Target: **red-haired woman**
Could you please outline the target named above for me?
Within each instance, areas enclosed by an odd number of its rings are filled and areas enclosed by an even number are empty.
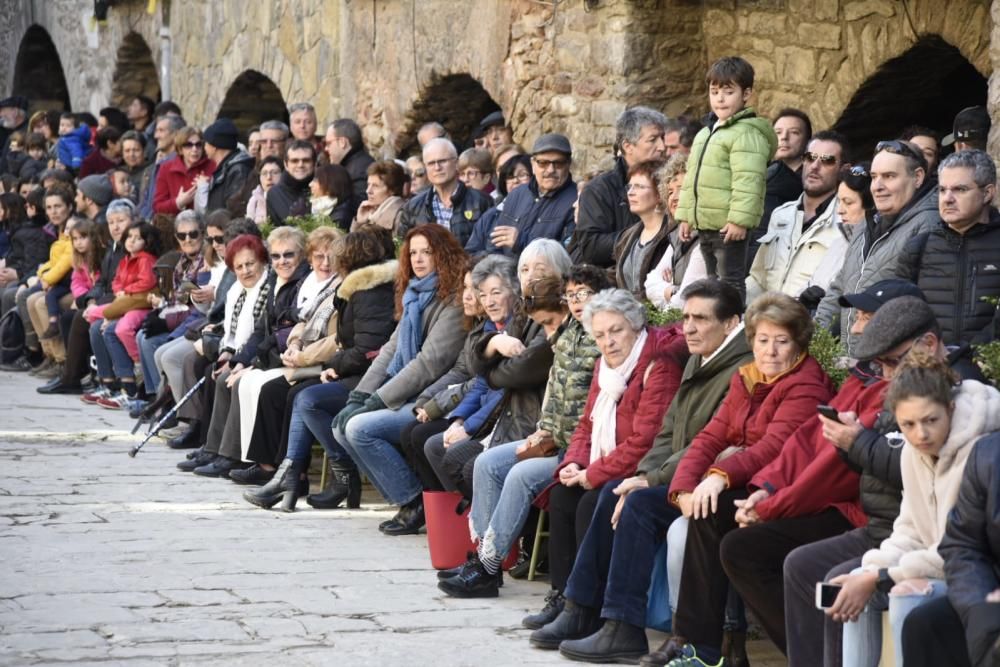
[[[401,429],[413,419],[416,397],[428,386],[451,368],[463,346],[465,331],[462,326],[463,310],[460,303],[466,260],[465,253],[455,236],[439,225],[421,225],[407,234],[399,256],[399,270],[396,281],[396,312],[399,324],[333,423],[334,435],[387,501],[402,507],[396,517],[385,523],[423,523],[422,484],[397,449]]]

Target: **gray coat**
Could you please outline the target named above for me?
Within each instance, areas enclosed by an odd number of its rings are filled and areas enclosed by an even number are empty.
[[[416,401],[415,408],[423,408],[432,419],[442,418],[457,406],[476,380],[471,369],[472,365],[473,347],[483,335],[484,321],[479,323],[466,335],[463,349],[452,368],[421,392]]]
[[[462,348],[462,341],[465,335],[462,325],[463,312],[461,306],[452,301],[445,303],[437,298],[424,309],[422,319],[423,343],[416,357],[393,377],[388,377],[388,367],[395,353],[399,331],[399,325],[356,387],[356,391],[370,394],[377,393],[387,407],[396,410],[415,398],[428,386],[448,371],[454,364]]]
[[[857,293],[878,282],[893,277],[898,258],[907,242],[916,235],[932,230],[940,221],[936,188],[931,187],[927,192],[918,191],[917,201],[904,210],[885,230],[869,243],[868,238],[873,228],[872,223],[860,224],[863,228],[855,230],[846,253],[843,267],[831,283],[826,295],[818,307],[815,318],[818,324],[830,328],[839,317],[841,338],[849,357],[854,341],[849,332],[854,319],[853,309],[840,307],[837,299],[844,294]]]

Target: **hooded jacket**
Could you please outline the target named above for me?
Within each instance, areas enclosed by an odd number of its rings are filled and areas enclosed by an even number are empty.
[[[837,276],[831,281],[824,297],[817,309],[815,319],[821,325],[830,328],[839,318],[841,338],[849,357],[855,340],[850,331],[854,318],[854,309],[841,309],[838,300],[841,295],[862,292],[868,287],[882,280],[895,276],[897,260],[908,241],[915,236],[932,229],[940,222],[938,211],[937,192],[928,183],[915,193],[910,203],[894,218],[889,219],[877,214],[871,221],[856,226],[846,252],[843,265]]]
[[[595,402],[600,392],[598,368],[596,364],[586,406],[562,463],[556,469],[554,476],[558,481],[559,470],[571,463],[576,463],[584,470],[591,486],[596,488],[613,479],[620,479],[635,474],[636,467],[652,445],[666,411],[678,389],[688,353],[683,335],[676,328],[662,329],[648,326],[646,343],[616,408],[616,448],[594,462],[590,462],[593,425],[591,417]]]
[[[614,263],[613,252],[620,233],[640,220],[631,211],[627,199],[626,186],[628,166],[623,157],[616,157],[614,167],[590,181],[580,195],[578,209],[578,223],[569,249],[574,260],[581,263],[588,263],[603,268],[611,267]]]
[[[963,234],[959,234],[943,222],[938,222],[931,230],[910,239],[903,248],[895,268],[895,275],[919,285],[941,328],[943,341],[948,345],[963,342],[986,342],[994,337],[992,324],[997,309],[995,304],[983,299],[1000,295],[1000,212],[991,208],[988,223],[974,225]]]
[[[90,128],[86,124],[82,124],[69,133],[60,137],[56,143],[57,161],[75,173],[79,170],[85,157],[93,150]]]
[[[241,192],[254,168],[255,163],[254,158],[244,151],[238,149],[228,154],[216,168],[209,185],[207,204],[205,208],[206,213],[225,208],[229,198]]]
[[[981,436],[1000,428],[1000,392],[991,386],[967,380],[962,382],[954,401],[955,406],[948,437],[936,457],[919,451],[907,442],[901,454],[901,467],[904,491],[899,516],[894,524],[892,534],[876,549],[868,551],[862,558],[862,568],[870,570],[888,567],[890,577],[897,583],[912,578],[944,579],[944,562],[937,548],[944,534],[948,515],[956,501],[965,465],[975,443]]]
[[[688,167],[682,187],[676,217],[678,221],[690,223],[695,229],[717,231],[730,222],[748,229],[757,228],[763,215],[767,166],[779,143],[769,120],[758,117],[751,107],[746,107],[723,122],[703,128],[695,137],[687,163]]]
[[[176,216],[180,211],[176,204],[176,198],[182,189],[190,189],[199,175],[213,176],[216,167],[215,163],[205,157],[193,164],[190,168],[186,167],[181,156],[178,155],[161,164],[156,174],[155,192],[153,203],[153,213],[164,213]]]
[[[451,198],[452,208],[452,215],[450,223],[450,230],[456,237],[463,248],[467,245],[477,221],[493,204],[490,197],[477,190],[467,188],[461,181],[457,181],[457,188]],[[399,214],[397,235],[402,239],[413,228],[422,224],[437,223],[433,208],[432,198],[436,196],[434,187],[429,187],[410,199]]]
[[[63,233],[49,246],[49,259],[38,267],[37,273],[38,279],[44,279],[48,286],[52,286],[58,284],[69,275],[72,268],[72,261],[73,251],[71,239],[67,233]]]
[[[729,391],[715,416],[693,441],[678,466],[670,487],[669,496],[673,502],[679,493],[692,492],[708,473],[718,473],[726,478],[730,489],[740,488],[747,484],[755,473],[775,459],[788,439],[799,425],[815,414],[817,405],[827,403],[834,393],[832,383],[815,359],[806,355],[795,367],[771,382],[764,382],[753,361],[742,367],[732,376]],[[718,456],[731,447],[739,447],[743,449],[719,461]]]

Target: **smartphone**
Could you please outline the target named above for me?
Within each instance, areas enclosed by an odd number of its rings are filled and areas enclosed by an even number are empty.
[[[816,408],[819,414],[838,423],[840,423],[837,409],[829,405],[820,405]]]
[[[842,587],[842,586],[820,582],[816,583],[815,604],[816,608],[822,610],[832,607]]]

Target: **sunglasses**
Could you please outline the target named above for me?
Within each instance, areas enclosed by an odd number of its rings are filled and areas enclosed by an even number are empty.
[[[532,160],[538,167],[544,171],[550,168],[554,168],[558,170],[566,168],[569,163],[569,161],[565,159],[549,160],[534,158],[533,156]]]
[[[286,251],[282,253],[270,253],[270,257],[273,262],[277,262],[281,260],[289,261],[295,258],[298,254],[294,251]]]
[[[175,234],[176,238],[180,241],[192,240],[196,240],[200,238],[201,233],[198,229],[190,232],[176,232]]]
[[[206,237],[209,242],[213,244],[218,244],[220,245],[225,243],[225,239],[224,235],[220,235],[216,236],[208,236]]]
[[[829,166],[837,163],[837,156],[829,154],[820,154],[812,152],[807,152],[803,154],[804,160],[809,163],[814,162],[818,160],[822,165]]]
[[[926,158],[921,152],[914,148],[907,142],[899,140],[893,140],[879,142],[876,146],[876,154],[884,151],[894,154],[912,158],[916,160],[921,168],[926,168]]]
[[[187,142],[182,145],[184,148],[188,148],[199,149],[203,147],[204,143],[199,141],[197,142]]]

